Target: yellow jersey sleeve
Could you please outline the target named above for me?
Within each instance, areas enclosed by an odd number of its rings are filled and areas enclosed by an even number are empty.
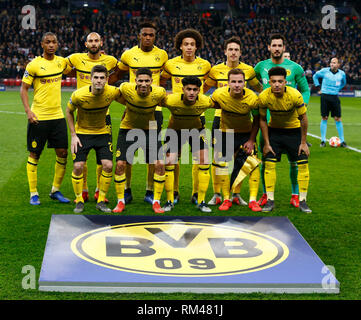
[[[35,113],[39,120],[51,120],[65,118],[61,106],[61,85],[62,75],[66,68],[66,62],[64,57],[54,56],[53,60],[48,60],[39,56],[30,62],[27,66],[22,80],[23,82],[33,86],[34,90],[33,99],[31,106],[31,110]]]

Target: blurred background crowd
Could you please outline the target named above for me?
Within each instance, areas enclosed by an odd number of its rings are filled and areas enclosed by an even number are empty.
[[[268,1],[258,0],[249,1],[243,0],[206,1],[198,0],[147,0],[143,1],[133,0],[77,1],[46,0],[30,1],[31,0],[8,1],[0,0],[0,78],[21,78],[27,63],[42,52],[40,44],[42,33],[49,31],[57,34],[60,45],[58,54],[65,57],[74,52],[85,52],[84,41],[87,34],[94,30],[103,36],[105,52],[118,58],[127,49],[137,44],[138,24],[145,20],[151,20],[158,26],[156,45],[166,50],[171,58],[179,55],[173,44],[175,34],[184,28],[196,28],[204,37],[204,47],[198,52],[199,56],[208,60],[213,65],[224,60],[223,45],[224,40],[234,35],[239,36],[242,42],[242,61],[253,66],[259,61],[270,58],[267,48],[269,36],[274,32],[282,33],[287,39],[286,45],[292,59],[303,67],[310,82],[312,82],[312,74],[323,67],[328,66],[331,57],[337,56],[341,63],[341,68],[346,72],[349,84],[354,85],[361,84],[361,40],[360,3],[348,1],[327,1],[337,8],[335,29],[322,29],[322,8],[326,5],[325,1],[272,0]],[[21,8],[29,3],[36,8],[36,29],[23,30]]]

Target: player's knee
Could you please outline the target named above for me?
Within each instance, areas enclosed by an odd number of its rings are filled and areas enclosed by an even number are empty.
[[[159,160],[157,162],[156,160],[155,166],[155,170],[154,170],[156,174],[160,175],[164,175],[165,173],[165,167],[163,161]]]
[[[78,176],[82,174],[83,172],[84,166],[84,162],[74,162],[73,166],[73,170],[74,174]]]
[[[124,161],[118,161],[116,162],[116,166],[115,173],[118,175],[120,175],[124,173],[126,168],[126,162]]]
[[[113,166],[113,165],[112,161],[108,160],[103,160],[102,163],[102,168],[105,172],[109,173],[112,172]]]
[[[56,149],[56,155],[61,158],[67,158],[68,153],[67,149]]]
[[[334,117],[335,122],[341,122],[341,118],[339,117]]]
[[[40,156],[40,154],[38,153],[30,152],[29,156],[34,159],[39,160]]]
[[[328,116],[324,116],[323,115],[322,120],[326,120],[327,121],[328,120]]]

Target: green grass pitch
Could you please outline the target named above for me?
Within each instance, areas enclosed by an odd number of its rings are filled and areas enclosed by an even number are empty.
[[[183,293],[171,294],[113,294],[91,293],[55,293],[41,292],[36,289],[23,289],[22,284],[23,277],[22,268],[27,265],[34,266],[38,281],[50,220],[52,214],[73,214],[73,204],[65,205],[53,202],[48,196],[52,183],[55,154],[52,149],[44,149],[38,168],[38,187],[42,204],[36,207],[29,206],[29,194],[26,173],[26,165],[28,153],[26,149],[26,130],[27,122],[18,91],[0,92],[0,116],[1,120],[0,151],[0,193],[1,197],[0,224],[0,300],[111,299],[125,300],[160,299],[194,300],[221,299],[235,300],[250,299],[346,299],[357,300],[361,299],[361,238],[360,191],[361,172],[360,167],[361,153],[361,98],[342,98],[342,116],[346,141],[354,150],[340,148],[336,149],[330,147],[320,148],[319,131],[320,116],[319,109],[319,97],[312,97],[309,106],[309,131],[313,136],[308,136],[308,141],[312,143],[310,159],[310,182],[308,202],[313,214],[304,214],[289,205],[291,191],[289,177],[287,157],[277,166],[276,209],[270,216],[287,216],[326,265],[332,265],[335,269],[337,278],[341,284],[339,295],[314,294],[187,294]],[[127,206],[126,215],[153,215],[151,207],[143,201],[145,191],[146,165],[138,164],[133,166],[132,190],[134,199],[132,204]],[[185,163],[181,168],[180,193],[181,201],[170,214],[175,215],[197,215],[202,214],[190,203],[191,191],[191,165]],[[120,121],[124,108],[114,102],[111,106],[113,130],[113,141],[116,141]],[[72,199],[74,198],[71,182],[72,161],[69,155],[66,175],[62,187],[63,194]],[[88,163],[90,197],[95,187],[95,154],[91,152]],[[243,207],[233,207],[227,215],[241,216],[258,215]],[[90,201],[85,208],[85,214],[100,214],[95,210],[95,201]],[[338,134],[333,121],[329,119],[327,138]],[[113,183],[108,194],[111,207],[115,206],[116,198]],[[243,198],[248,199],[248,182],[244,181],[241,193]],[[209,110],[206,114],[208,129],[212,124],[213,110]],[[62,102],[64,109],[71,92],[62,92]],[[212,187],[210,183],[207,197],[208,201],[212,194]],[[212,215],[224,215],[214,208]],[[168,119],[168,114],[165,110],[164,119]]]

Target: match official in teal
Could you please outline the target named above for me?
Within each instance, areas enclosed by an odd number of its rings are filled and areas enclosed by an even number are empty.
[[[330,112],[335,121],[336,126],[341,143],[341,147],[348,147],[344,139],[343,125],[341,119],[341,107],[340,100],[338,96],[339,93],[346,84],[346,76],[345,72],[339,69],[340,64],[338,58],[332,58],[330,62],[330,67],[324,68],[316,72],[313,76],[313,80],[316,87],[320,86],[319,80],[322,79],[321,92],[321,116],[322,118],[320,126],[321,136],[321,142],[320,147],[326,147],[327,120]]]

